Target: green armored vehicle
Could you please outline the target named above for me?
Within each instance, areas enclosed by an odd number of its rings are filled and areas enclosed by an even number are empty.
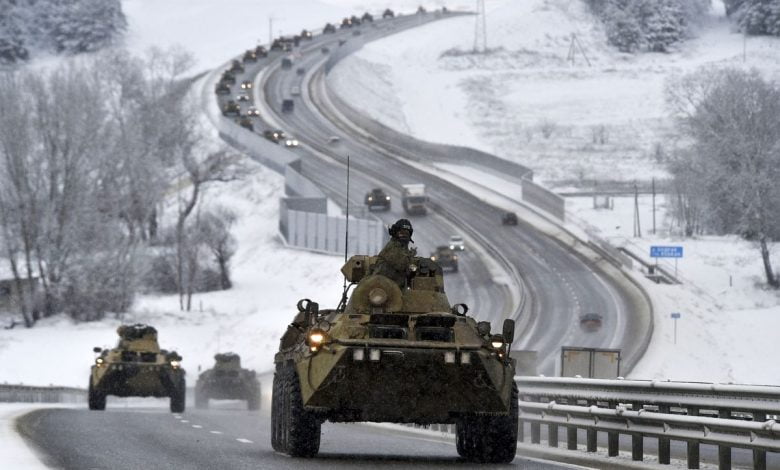
[[[378,256],[353,256],[341,269],[349,285],[338,309],[321,311],[316,303],[305,299],[298,303],[299,312],[281,339],[279,352],[275,356],[272,408],[272,446],[277,451],[300,457],[311,457],[319,452],[321,424],[326,420],[334,422],[358,422],[362,421],[428,424],[443,423],[456,424],[457,453],[472,462],[511,462],[516,454],[519,393],[514,382],[515,364],[508,354],[514,335],[514,320],[505,320],[502,334],[491,334],[489,322],[479,322],[465,313],[469,310],[463,303],[451,306],[444,290],[441,266],[427,258],[413,257],[402,285],[384,276],[372,273]],[[347,300],[347,292],[353,287],[353,291]]]
[[[201,373],[196,383],[195,390],[195,407],[201,409],[208,408],[209,399],[231,399],[246,400],[248,410],[259,410],[261,393],[260,384],[254,370],[245,369],[241,368],[240,355],[233,353],[221,353],[214,356],[216,362],[213,368]]]
[[[116,329],[120,338],[115,348],[104,350],[96,346],[93,351],[100,354],[91,369],[88,391],[88,404],[90,410],[104,410],[106,405],[106,396],[111,395],[122,397],[136,396],[145,397],[170,397],[170,411],[178,413],[184,412],[185,406],[185,372],[181,367],[182,358],[174,351],[169,352],[159,347],[156,328],[144,324],[122,325]]]

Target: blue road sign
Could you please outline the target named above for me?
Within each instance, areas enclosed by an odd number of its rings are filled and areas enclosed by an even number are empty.
[[[683,258],[683,246],[651,246],[650,256],[654,258]]]
[[[671,313],[671,318],[673,319],[677,319],[681,318],[681,314],[679,313]]]

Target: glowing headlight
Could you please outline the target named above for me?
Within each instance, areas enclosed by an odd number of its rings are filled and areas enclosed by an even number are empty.
[[[491,343],[494,348],[498,349],[502,347],[503,346],[503,342],[502,342],[495,341]]]
[[[436,261],[437,257],[435,256],[431,256],[431,260],[434,261]]]
[[[320,345],[323,341],[325,337],[323,333],[319,332],[312,332],[309,337],[309,340],[312,345]]]
[[[505,344],[503,336],[499,334],[491,336],[491,345],[496,349],[501,349],[504,345]]]
[[[390,197],[388,196],[386,196],[386,200],[389,201],[390,199]]]
[[[102,365],[104,363],[104,359],[99,357],[98,359],[97,357],[95,361],[98,366]]]
[[[173,368],[177,368],[180,367],[180,362],[176,360],[172,360],[171,362],[170,360],[170,364]]]
[[[455,249],[455,246],[454,245],[450,245],[450,249],[453,250]]]
[[[385,304],[387,300],[387,294],[384,289],[378,288],[373,288],[369,293],[369,302],[374,306],[378,307]]]

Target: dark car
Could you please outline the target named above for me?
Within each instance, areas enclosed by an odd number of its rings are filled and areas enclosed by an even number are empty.
[[[288,57],[286,57],[282,59],[281,64],[281,68],[284,69],[291,69],[293,64],[292,59]]]
[[[259,57],[267,57],[268,53],[268,51],[264,46],[260,45],[259,45],[255,48],[255,52],[258,58]]]
[[[242,73],[245,71],[243,64],[238,60],[233,60],[232,63],[230,70],[231,72]]]
[[[336,28],[334,25],[330,23],[326,23],[326,24],[323,29],[323,33],[326,34],[331,34],[336,32]]]
[[[507,212],[502,215],[502,223],[503,225],[507,225],[516,226],[518,223],[518,219],[515,213],[513,212]]]
[[[391,200],[390,196],[385,193],[381,188],[375,188],[366,194],[365,199],[365,204],[368,208],[369,212],[370,211],[376,208],[385,211],[389,211],[391,208]]]
[[[394,11],[388,8],[383,12],[382,17],[384,19],[388,18],[392,18],[395,16]]]
[[[453,272],[458,272],[458,257],[450,247],[446,246],[438,246],[435,252],[432,253],[430,257],[432,261],[436,262],[443,270],[449,270]]]
[[[256,51],[251,49],[246,51],[245,52],[242,59],[244,63],[249,62],[257,62],[257,58],[258,58]]]
[[[586,331],[591,332],[595,331],[601,328],[603,319],[601,314],[596,313],[585,313],[580,316],[580,325],[582,329]]]
[[[296,70],[296,74],[300,76],[304,75],[306,71],[306,69],[302,67],[298,67]]]
[[[281,110],[282,108],[282,112],[292,112],[294,109],[294,103],[293,99],[283,99]]]
[[[244,80],[246,81],[242,81],[241,86],[240,84],[241,89],[245,90],[252,89],[253,85],[252,81],[250,80]]]

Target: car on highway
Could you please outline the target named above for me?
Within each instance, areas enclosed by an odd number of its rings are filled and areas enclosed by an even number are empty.
[[[292,112],[294,109],[294,100],[289,98],[282,100],[282,104],[281,108],[282,112]]]
[[[281,68],[287,70],[292,68],[293,62],[292,58],[290,57],[286,57],[282,59],[281,64]]]
[[[379,188],[374,188],[366,194],[364,202],[370,212],[371,210],[378,209],[384,211],[389,211],[391,208],[391,197],[385,193],[383,189]]]
[[[330,136],[328,139],[328,144],[331,145],[337,145],[340,143],[341,139],[337,136]]]
[[[465,243],[463,237],[459,235],[452,235],[449,240],[449,245],[450,249],[460,251],[465,251]]]
[[[453,249],[445,245],[436,247],[435,251],[431,254],[430,259],[438,264],[444,271],[458,272],[458,258]]]
[[[515,226],[518,224],[518,220],[517,215],[513,212],[505,212],[502,216],[502,225]]]
[[[247,102],[251,100],[250,96],[246,93],[242,93],[244,92],[237,94],[237,101],[242,102]]]
[[[292,86],[290,90],[290,94],[294,96],[298,96],[301,94],[301,90],[300,86],[294,85],[296,86]]]
[[[585,313],[580,316],[579,320],[581,328],[587,332],[592,332],[596,331],[601,328],[603,320],[602,315],[597,313]]]
[[[231,66],[230,71],[236,73],[243,73],[245,70],[243,64],[238,60],[233,60]]]
[[[295,148],[299,146],[300,144],[298,140],[293,138],[285,138],[284,143],[285,147],[291,148]]]
[[[240,86],[242,90],[243,89],[252,89],[253,85],[252,81],[250,80],[243,80]]]
[[[232,116],[239,117],[241,112],[241,108],[239,104],[233,100],[230,100],[223,106],[222,111],[223,115],[228,116]]]
[[[286,137],[283,131],[279,130],[265,130],[262,135],[267,139],[275,143],[278,143],[284,140]]]
[[[246,114],[246,116],[251,117],[257,117],[261,116],[259,111],[256,107],[252,106],[251,106],[247,109]]]
[[[304,75],[306,71],[307,70],[303,67],[298,67],[296,70],[296,74],[300,76]]]
[[[383,12],[382,17],[383,19],[392,18],[395,16],[394,11],[388,8]]]

